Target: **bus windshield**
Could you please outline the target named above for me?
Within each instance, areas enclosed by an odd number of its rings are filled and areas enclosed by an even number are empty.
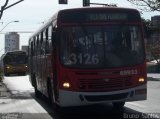
[[[83,68],[87,66],[89,68],[102,68],[102,67],[106,68],[119,67],[128,66],[132,66],[143,62],[144,60],[144,53],[142,37],[141,33],[143,33],[138,25],[129,25],[119,24],[113,25],[114,24],[110,25],[105,25],[101,26],[101,25],[88,26],[84,25],[76,26],[70,26],[62,27],[61,30],[60,36],[61,60],[62,64],[67,66],[79,68]]]
[[[26,55],[9,55],[11,56],[6,56],[4,60],[5,64],[13,65],[16,64],[26,64],[27,63],[27,59]]]

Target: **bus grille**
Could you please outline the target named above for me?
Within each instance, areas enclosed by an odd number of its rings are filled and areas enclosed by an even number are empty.
[[[97,96],[93,95],[95,96],[90,95],[86,95],[83,97],[85,97],[87,101],[93,101],[91,102],[96,101],[100,101],[113,100],[118,100],[125,99],[128,95],[130,93],[121,93],[117,94],[105,95],[99,95]]]
[[[91,90],[102,91],[102,90],[106,91],[115,90],[124,89],[132,86],[133,83],[131,82],[133,82],[131,78],[132,77],[128,77],[124,78],[111,78],[104,80],[106,79],[78,79],[79,81],[79,89],[82,90]]]

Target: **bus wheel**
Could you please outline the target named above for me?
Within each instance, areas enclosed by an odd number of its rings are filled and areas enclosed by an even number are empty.
[[[41,93],[39,92],[37,88],[36,78],[35,75],[33,80],[34,82],[35,95],[35,97],[40,98],[41,97]]]
[[[41,97],[41,93],[37,90],[37,87],[35,87],[35,97],[40,98]]]
[[[53,100],[53,92],[51,86],[51,82],[50,84],[49,78],[47,82],[47,86],[48,98],[49,102],[51,105],[54,101]]]
[[[113,103],[113,108],[116,110],[120,110],[124,108],[125,102],[113,102],[112,105]]]
[[[56,104],[55,99],[53,97],[53,89],[52,89],[50,81],[48,79],[47,83],[48,97],[49,103],[51,106],[54,112],[59,112],[60,111],[60,107]]]

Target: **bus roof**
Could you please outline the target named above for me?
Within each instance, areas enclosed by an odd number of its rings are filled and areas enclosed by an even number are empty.
[[[95,10],[104,11],[102,10],[109,11],[120,11],[129,12],[129,11],[137,13],[138,17],[140,17],[139,11],[136,9],[130,8],[116,7],[83,7],[81,8],[73,8],[60,10],[55,14],[42,26],[32,35],[31,35],[30,39],[31,38],[36,35],[38,34],[36,33],[42,32],[44,28],[45,29],[48,25],[52,24],[53,21],[57,22],[56,19],[60,17],[62,17],[60,16],[64,13],[68,13],[67,12],[71,13],[72,16],[74,16],[74,18],[77,18],[73,15],[72,14],[73,13],[74,13],[78,11],[84,11],[85,14],[85,11],[91,11]],[[71,18],[69,17],[64,17],[67,18]],[[77,12],[77,16],[79,15]],[[135,18],[132,16],[131,14],[132,18]]]
[[[133,8],[129,8],[119,7],[82,7],[80,8],[72,8],[59,10],[59,12],[68,11],[82,10],[94,10],[92,9],[98,10],[96,9],[103,10],[107,10],[105,9],[110,10],[126,10],[137,11],[138,13],[138,10]]]
[[[18,50],[14,50],[16,51],[10,51],[6,52],[4,56],[14,54],[26,54],[26,51]]]

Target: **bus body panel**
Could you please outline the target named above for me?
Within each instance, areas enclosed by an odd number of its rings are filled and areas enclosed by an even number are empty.
[[[145,58],[144,45],[144,37],[142,25],[141,21],[140,16],[137,10],[120,8],[81,8],[79,9],[63,10],[59,12],[54,16],[40,29],[30,38],[29,43],[30,44],[29,48],[30,76],[30,80],[33,84],[34,88],[40,92],[47,97],[50,98],[50,92],[53,93],[53,99],[58,105],[63,107],[68,106],[73,106],[93,104],[97,103],[131,101],[145,100],[147,93],[147,78]],[[142,55],[139,55],[139,62],[127,65],[121,65],[117,64],[113,67],[109,67],[101,65],[98,68],[90,66],[90,64],[84,65],[82,61],[82,58],[86,57],[85,62],[93,61],[92,62],[94,66],[97,62],[96,55],[91,55],[79,53],[78,55],[71,53],[73,63],[69,62],[65,64],[63,61],[62,55],[67,49],[60,48],[64,45],[68,46],[72,46],[72,44],[67,44],[67,38],[72,39],[72,36],[66,36],[72,31],[70,30],[77,31],[73,36],[82,34],[81,32],[83,31],[85,35],[91,30],[91,35],[89,35],[89,39],[93,33],[95,38],[100,39],[99,35],[101,31],[104,38],[109,34],[110,36],[110,29],[114,29],[112,31],[118,33],[117,29],[121,30],[121,26],[125,28],[130,28],[132,40],[138,38],[141,40],[139,43],[138,39],[135,44],[130,44],[138,51],[139,46],[141,46],[142,52],[141,50]],[[101,18],[93,15],[89,16],[89,20],[94,20],[92,21],[83,21],[83,19],[77,19],[73,14],[73,18],[66,15],[71,12],[76,13],[76,11],[90,13],[92,10],[103,11]],[[120,15],[124,16],[123,12],[126,13],[128,12],[126,11],[134,13],[136,15],[135,19],[130,18],[126,20],[126,16],[120,18]],[[105,14],[104,10],[116,13],[115,16],[109,13]],[[105,45],[105,41],[101,41],[97,44],[100,46],[101,44]],[[129,62],[132,58],[128,59],[129,55],[124,61]],[[122,14],[118,15],[118,10],[123,11]],[[84,44],[84,39],[78,41]],[[99,32],[94,34],[94,30],[96,30]],[[109,33],[104,32],[105,30],[109,30]],[[78,64],[76,60],[80,60]],[[97,43],[96,39],[94,42]],[[51,33],[50,28],[52,28]],[[80,28],[80,33],[78,31]],[[105,57],[103,60],[105,61]]]

